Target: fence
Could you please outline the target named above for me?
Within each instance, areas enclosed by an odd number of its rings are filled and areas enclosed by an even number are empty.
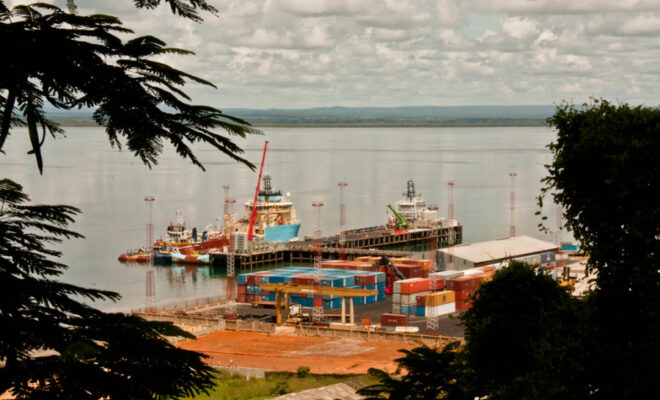
[[[131,314],[148,313],[164,313],[162,314],[172,313],[197,311],[200,309],[204,309],[219,305],[224,304],[226,300],[224,296],[212,296],[206,298],[186,300],[184,301],[151,307],[143,307],[135,309],[131,309]]]

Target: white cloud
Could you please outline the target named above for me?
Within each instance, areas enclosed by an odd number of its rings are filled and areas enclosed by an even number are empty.
[[[660,16],[656,15],[639,15],[634,18],[630,20],[624,22],[621,27],[621,31],[626,34],[634,35],[639,34],[656,34],[660,33]]]
[[[117,15],[139,35],[152,34],[166,41],[168,45],[193,50],[197,55],[184,57],[169,55],[162,59],[177,67],[210,80],[220,87],[219,91],[187,87],[195,102],[227,107],[302,107],[339,105],[476,104],[553,104],[565,98],[585,99],[593,94],[619,99],[640,99],[649,104],[660,103],[660,76],[657,71],[660,48],[657,37],[660,33],[660,0],[437,0],[210,0],[219,11],[219,18],[204,14],[205,22],[198,24],[172,15],[167,5],[154,10],[135,10],[132,0],[79,0],[79,10],[84,13],[99,12]],[[55,0],[55,4],[64,7],[65,0]]]
[[[532,37],[537,35],[539,31],[538,27],[536,22],[522,17],[511,17],[504,20],[502,24],[502,29],[505,34],[515,39],[520,40],[524,40]]]

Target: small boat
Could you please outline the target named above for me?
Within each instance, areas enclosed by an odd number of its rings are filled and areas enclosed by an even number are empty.
[[[141,262],[139,263],[150,262],[152,254],[147,249],[141,248],[139,249],[128,250],[126,253],[121,254],[117,259],[121,262]]]

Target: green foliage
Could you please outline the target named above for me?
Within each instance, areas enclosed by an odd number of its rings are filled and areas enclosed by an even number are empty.
[[[80,210],[67,206],[30,205],[28,197],[17,183],[5,179],[0,182],[0,249],[0,358],[3,362],[0,377],[0,393],[12,388],[18,398],[60,398],[83,399],[114,398],[178,398],[204,391],[211,386],[211,368],[202,361],[200,354],[179,349],[171,345],[162,335],[191,336],[168,323],[145,321],[138,317],[103,313],[78,301],[74,297],[94,300],[119,298],[117,293],[83,288],[55,280],[68,267],[56,261],[61,253],[48,247],[51,243],[59,243],[64,238],[76,238],[81,236],[66,227]]]
[[[11,11],[0,1],[0,38],[5,45],[5,54],[11,54],[7,62],[0,63],[0,151],[10,133],[10,127],[20,125],[26,125],[39,171],[43,169],[41,150],[48,133],[54,137],[62,133],[61,128],[47,118],[44,108],[45,101],[58,109],[95,108],[94,120],[105,127],[111,144],[121,148],[120,136],[124,138],[129,149],[149,166],[156,164],[165,142],[169,142],[183,158],[188,158],[196,165],[203,167],[190,148],[191,143],[204,142],[237,161],[254,168],[252,164],[239,155],[244,151],[229,138],[213,131],[219,127],[231,136],[243,137],[247,134],[262,133],[243,120],[227,115],[212,107],[187,103],[189,98],[181,89],[187,80],[213,87],[210,82],[158,62],[153,58],[171,53],[184,55],[192,53],[181,49],[166,47],[163,42],[152,36],[135,37],[124,41],[118,36],[133,33],[116,18],[106,15],[93,15],[85,16],[43,3],[16,6]],[[195,20],[195,8],[213,10],[202,0],[170,0],[173,11]],[[138,6],[152,8],[160,4],[160,0],[135,2]]]
[[[584,378],[581,366],[581,344],[584,333],[583,304],[581,300],[574,299],[549,276],[539,272],[520,262],[512,261],[509,266],[498,271],[492,281],[482,284],[475,294],[474,306],[461,316],[465,329],[466,342],[463,354],[467,364],[473,372],[465,377],[475,395],[498,399],[517,399],[521,398],[556,399],[582,398],[585,394],[581,387],[580,379]]]
[[[296,376],[299,378],[304,378],[309,375],[311,369],[309,368],[311,367],[303,366],[299,366],[297,370]]]
[[[64,205],[30,205],[28,197],[17,182],[0,179],[0,359],[0,393],[10,389],[19,399],[175,399],[204,392],[213,385],[211,368],[203,361],[204,355],[176,348],[166,340],[165,335],[192,336],[168,323],[148,322],[138,317],[100,312],[79,300],[117,300],[119,295],[113,292],[82,288],[57,280],[67,266],[57,261],[61,253],[49,247],[65,239],[82,237],[66,228],[80,210]],[[121,146],[120,136],[126,140],[127,147],[147,165],[156,164],[165,141],[170,142],[179,154],[203,168],[189,147],[190,143],[203,142],[249,167],[255,167],[239,155],[243,152],[232,140],[213,131],[217,127],[236,137],[260,132],[241,119],[229,116],[212,107],[189,104],[181,87],[189,80],[212,86],[209,82],[158,62],[154,58],[168,53],[190,54],[183,50],[166,47],[159,39],[149,36],[120,40],[131,32],[117,18],[105,15],[79,15],[74,1],[67,2],[68,13],[51,4],[18,5],[11,10],[0,0],[0,36],[6,56],[0,64],[0,153],[14,126],[26,126],[38,169],[43,170],[42,147],[48,134],[55,137],[64,133],[60,127],[48,119],[44,109],[46,103],[63,110],[87,107],[95,108],[94,119],[106,128],[111,144]],[[174,13],[199,22],[197,9],[215,12],[204,0],[166,0]],[[160,4],[160,0],[134,1],[138,7],[153,8]]]
[[[452,400],[467,399],[466,393],[462,380],[464,368],[459,356],[459,342],[453,342],[444,347],[441,351],[426,346],[422,346],[411,350],[399,350],[406,355],[396,360],[400,368],[406,371],[401,377],[391,376],[385,372],[377,369],[370,369],[369,374],[378,379],[379,383],[362,388],[357,392],[368,400],[385,399],[418,400],[426,400],[443,398]]]
[[[554,156],[539,203],[543,203],[545,196],[551,195],[553,200],[564,207],[566,225],[589,255],[589,268],[597,274],[597,288],[589,297],[594,341],[588,362],[595,395],[602,398],[639,398],[655,388],[655,381],[660,372],[660,289],[660,209],[657,198],[660,187],[660,109],[623,104],[616,106],[603,99],[593,99],[590,103],[577,107],[571,104],[562,104],[548,121],[557,131],[557,140],[549,146]]]
[[[276,383],[275,387],[271,390],[270,394],[278,396],[282,395],[287,394],[290,390],[286,381],[281,381]]]
[[[285,383],[288,388],[287,393],[296,393],[305,390],[340,383],[345,383],[352,387],[362,387],[374,383],[373,377],[366,375],[318,375],[310,374],[303,378],[299,378],[296,373],[284,372],[266,372],[265,378],[256,379],[256,378],[247,379],[239,375],[233,375],[226,371],[218,371],[218,377],[214,380],[215,386],[209,390],[209,394],[203,394],[195,398],[204,399],[223,400],[246,399],[268,399],[275,396],[277,384]],[[280,385],[281,389],[285,385]]]

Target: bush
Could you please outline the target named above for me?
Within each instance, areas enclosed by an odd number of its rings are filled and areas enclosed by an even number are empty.
[[[310,371],[310,367],[306,366],[299,366],[296,373],[297,377],[302,379],[309,375]]]

